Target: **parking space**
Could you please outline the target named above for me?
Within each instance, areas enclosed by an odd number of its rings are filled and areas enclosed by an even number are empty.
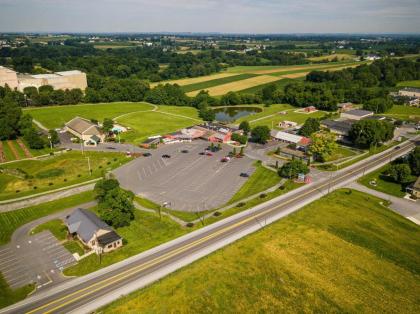
[[[27,237],[15,243],[0,247],[0,271],[3,276],[12,289],[15,289],[31,283],[36,283],[38,288],[45,286],[53,282],[63,281],[65,279],[61,275],[61,271],[67,267],[76,263],[75,259],[71,253],[65,249],[49,231],[44,231],[35,235]]]
[[[220,207],[230,199],[248,178],[239,177],[242,172],[253,173],[253,160],[247,157],[239,158],[234,158],[228,162],[221,162],[222,158],[232,149],[225,145],[222,150],[214,153],[210,156],[200,154],[208,147],[209,142],[197,141],[192,143],[166,145],[156,150],[151,151],[152,157],[139,158],[114,171],[115,175],[123,187],[132,191],[136,194],[141,195],[159,204],[166,202],[170,203],[171,208],[184,211],[200,211]],[[161,158],[164,154],[172,156],[169,158]]]

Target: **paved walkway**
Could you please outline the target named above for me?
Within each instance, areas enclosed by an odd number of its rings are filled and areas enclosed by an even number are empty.
[[[356,182],[353,182],[346,186],[348,187],[378,197],[391,202],[390,208],[420,226],[420,201],[412,201],[405,199],[397,197],[371,189],[363,185]]]

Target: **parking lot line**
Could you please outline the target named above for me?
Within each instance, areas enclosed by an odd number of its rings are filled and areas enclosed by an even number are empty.
[[[0,260],[0,268],[2,268],[2,265],[5,265],[13,261],[13,262],[17,262],[17,260],[15,256],[11,256],[10,258],[6,259],[4,259]]]
[[[25,270],[25,268],[24,268],[19,265],[15,263],[8,266],[12,266],[10,267],[4,268],[0,271],[4,274],[7,274],[13,271],[14,272],[18,272],[20,270]]]

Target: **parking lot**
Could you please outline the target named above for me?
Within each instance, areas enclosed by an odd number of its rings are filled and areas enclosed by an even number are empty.
[[[31,283],[35,283],[38,288],[45,286],[53,282],[57,282],[65,280],[61,275],[61,271],[67,267],[76,263],[76,261],[71,253],[62,246],[49,230],[27,237],[16,243],[6,245],[0,247],[0,272],[13,290]]]
[[[255,170],[252,165],[254,161],[248,157],[236,158],[224,163],[220,161],[232,148],[224,145],[221,151],[213,153],[214,156],[200,155],[208,146],[209,142],[201,141],[196,141],[191,143],[165,145],[156,150],[151,150],[152,156],[139,158],[121,167],[114,172],[122,187],[153,201],[159,204],[168,202],[170,208],[185,211],[201,211],[222,206],[235,194],[247,179],[239,175],[243,172],[250,174]],[[165,154],[170,155],[172,158],[161,158]],[[183,149],[189,151],[183,153]]]

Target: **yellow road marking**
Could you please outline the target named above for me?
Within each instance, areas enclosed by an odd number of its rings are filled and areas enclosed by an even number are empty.
[[[216,237],[220,234],[244,224],[250,221],[286,205],[319,189],[322,189],[327,186],[352,174],[360,169],[356,170],[352,170],[343,176],[324,183],[318,187],[310,189],[304,193],[300,194],[277,206],[269,208],[236,223],[228,226],[195,241],[188,244],[142,264],[134,267],[108,278],[65,296],[59,298],[26,313],[29,314],[34,313],[47,307],[70,297],[99,285],[101,286],[77,297],[69,300],[49,310],[44,313],[50,313],[82,298],[109,286],[114,283],[120,281],[145,269],[152,267],[162,261],[166,260],[175,255],[199,244],[205,242],[209,239]],[[389,158],[389,155],[393,153],[392,151],[374,161],[377,161]],[[101,284],[107,283],[104,285]]]

